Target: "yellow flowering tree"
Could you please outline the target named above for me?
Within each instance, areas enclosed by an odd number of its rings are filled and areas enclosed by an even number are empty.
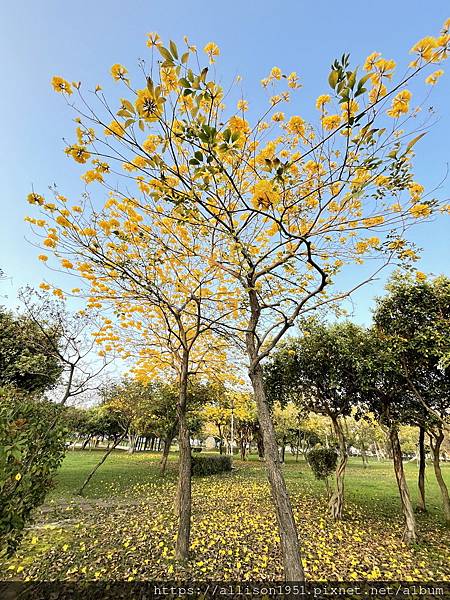
[[[191,515],[191,454],[187,418],[189,381],[194,375],[201,377],[214,368],[218,372],[217,362],[225,362],[225,344],[216,337],[220,330],[220,322],[228,311],[219,309],[230,293],[221,284],[223,272],[217,265],[204,260],[198,249],[204,245],[205,232],[184,227],[183,206],[168,219],[159,199],[150,197],[145,204],[134,198],[127,197],[117,191],[109,193],[106,202],[99,208],[94,208],[87,196],[81,204],[68,208],[67,200],[55,191],[55,202],[39,202],[46,214],[46,220],[30,220],[44,230],[43,246],[52,249],[61,266],[84,282],[81,288],[73,288],[71,294],[86,297],[88,309],[105,311],[102,325],[95,335],[97,343],[101,344],[100,356],[112,350],[125,359],[134,359],[133,375],[140,381],[147,382],[163,372],[170,381],[174,376],[178,381],[179,396],[177,414],[180,455],[177,506],[179,525],[176,547],[176,557],[184,561],[188,555]],[[109,168],[102,161],[101,178],[88,178],[103,183]],[[131,162],[123,164],[127,173],[131,166]],[[140,181],[141,189],[146,190],[147,182]],[[29,199],[35,202],[35,195]]]
[[[263,115],[246,118],[252,105],[240,93],[235,108],[225,106],[223,87],[211,77],[197,49],[185,39],[186,48],[181,52],[173,41],[165,46],[157,34],[149,34],[150,59],[136,88],[125,66],[113,65],[112,76],[123,88],[123,96],[115,107],[96,86],[97,105],[88,102],[80,86],[55,77],[53,85],[77,112],[77,137],[65,152],[79,164],[89,164],[83,178],[86,184],[104,185],[111,193],[106,209],[145,216],[147,228],[164,219],[172,237],[202,235],[202,241],[191,246],[193,256],[215,270],[212,291],[222,295],[218,314],[245,352],[264,442],[266,464],[280,531],[281,552],[287,580],[302,580],[303,573],[299,543],[292,510],[281,469],[272,419],[265,395],[261,363],[301,315],[344,298],[391,262],[412,261],[418,257],[404,237],[409,226],[442,209],[437,200],[429,198],[412,173],[415,145],[424,133],[418,108],[412,105],[412,93],[406,86],[411,79],[427,75],[428,83],[435,83],[439,75],[428,72],[448,57],[450,19],[437,37],[426,37],[412,47],[414,58],[405,76],[394,79],[395,62],[373,52],[364,63],[364,76],[351,66],[348,54],[335,61],[328,78],[329,92],[316,99],[318,118],[311,123],[299,114],[292,96],[301,87],[296,73],[285,74],[278,66],[261,82],[269,97]],[[44,206],[57,220],[47,227],[45,246],[56,249],[72,241],[72,250],[111,278],[111,265],[99,238],[117,246],[138,237],[143,225],[134,222],[135,231],[118,227],[115,222],[103,225],[97,216],[103,209],[69,208],[63,203],[50,203],[33,193],[29,201]],[[134,287],[136,274],[130,271],[143,253],[147,265],[151,252],[145,240],[144,247],[113,266],[119,284]],[[344,266],[362,264],[367,258],[374,267],[359,278],[352,289],[340,290],[335,282]],[[210,64],[216,61],[221,52],[213,42],[203,48]],[[189,252],[170,256],[183,270]],[[76,219],[92,222],[78,231],[71,225]],[[159,241],[151,251],[158,254]],[[233,98],[234,86],[226,96]]]

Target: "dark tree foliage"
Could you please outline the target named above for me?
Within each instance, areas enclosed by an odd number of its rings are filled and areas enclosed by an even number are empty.
[[[33,509],[41,504],[52,485],[54,473],[64,457],[67,428],[62,414],[65,408],[46,400],[38,399],[27,394],[14,391],[0,390],[0,553],[12,554],[19,544],[24,527],[31,518]]]
[[[12,386],[20,390],[28,392],[42,392],[53,387],[57,381],[62,369],[60,361],[55,351],[58,341],[58,333],[56,329],[47,328],[46,334],[27,316],[17,315],[0,307],[0,386]]]
[[[321,480],[326,480],[333,472],[336,468],[338,456],[335,450],[330,448],[314,448],[309,451],[306,456],[309,465],[316,479]]]
[[[421,281],[414,281],[409,277],[402,277],[398,275],[393,277],[387,288],[388,294],[378,300],[374,318],[377,333],[384,347],[388,347],[402,381],[402,388],[406,389],[405,402],[401,405],[394,403],[401,412],[402,421],[417,425],[428,432],[433,458],[434,471],[441,491],[445,518],[450,523],[450,501],[448,489],[442,476],[440,465],[440,451],[444,436],[444,430],[450,416],[450,279],[442,276],[431,280]],[[424,494],[423,473],[425,466],[422,440],[422,459],[421,480],[419,484],[424,506]]]
[[[296,403],[300,408],[331,416],[345,416],[350,414],[352,407],[358,405],[359,391],[355,376],[357,370],[358,350],[365,344],[365,333],[363,329],[349,322],[332,325],[321,324],[313,321],[304,326],[302,334],[299,338],[292,339],[273,355],[265,367],[265,378],[268,394],[272,402],[278,401],[283,405],[290,401]]]

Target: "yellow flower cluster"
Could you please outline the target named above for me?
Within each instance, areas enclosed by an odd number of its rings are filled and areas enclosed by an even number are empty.
[[[260,180],[253,186],[252,191],[253,194],[252,201],[253,206],[258,209],[267,209],[271,206],[276,203],[279,197],[279,193],[275,190],[272,182],[267,180]]]
[[[414,218],[425,218],[432,214],[431,213],[431,208],[426,204],[416,204],[410,208],[409,211]]]
[[[104,181],[102,173],[99,170],[95,169],[93,170],[89,170],[81,176],[82,180],[87,184],[97,181],[102,183]]]
[[[424,191],[424,187],[420,184],[416,182],[414,182],[409,185],[409,190],[412,203],[413,202],[417,202],[422,196]]]
[[[325,104],[329,103],[331,99],[330,95],[326,94],[323,94],[318,97],[316,101],[316,108],[319,110],[324,110],[324,108]]]
[[[51,82],[53,87],[56,92],[61,93],[71,94],[73,93],[72,88],[70,83],[64,79],[58,76],[54,76]]]
[[[71,146],[70,146],[65,149],[65,153],[73,158],[77,162],[84,165],[91,156],[91,154],[87,151],[85,146],[80,145],[76,144]]]
[[[215,58],[220,55],[220,50],[218,46],[213,42],[208,42],[204,47],[204,52],[208,55],[210,64],[212,64],[215,62]]]
[[[146,41],[147,46],[151,48],[156,47],[162,45],[162,42],[160,37],[158,33],[155,32],[151,32],[147,34],[147,43]]]
[[[119,64],[114,64],[111,68],[110,72],[114,80],[117,81],[124,80],[122,81],[128,82],[128,80],[126,77],[127,73],[128,73],[127,69],[123,66]]]
[[[236,132],[246,134],[250,132],[250,127],[248,121],[238,116],[235,115],[230,118],[228,123],[230,129],[233,133]]]
[[[391,108],[387,111],[387,115],[391,117],[396,118],[400,117],[402,114],[406,114],[409,110],[409,103],[413,94],[408,90],[402,90],[396,94],[392,101]]]
[[[431,85],[435,85],[440,77],[443,75],[444,71],[442,70],[436,70],[425,79],[425,83]]]
[[[286,129],[289,133],[301,136],[304,136],[306,131],[305,122],[300,116],[292,116],[289,120],[286,126]]]
[[[331,131],[337,128],[341,123],[341,119],[340,115],[334,114],[336,115],[332,115],[324,116],[321,121],[323,128],[327,131]]]

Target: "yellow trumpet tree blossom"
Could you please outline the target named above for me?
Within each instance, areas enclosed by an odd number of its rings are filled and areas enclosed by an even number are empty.
[[[172,252],[171,261],[178,261],[182,272],[197,257],[216,281],[211,290],[227,299],[216,306],[217,316],[245,349],[264,444],[266,465],[280,532],[280,547],[286,578],[291,581],[303,580],[300,546],[293,513],[282,472],[271,414],[266,398],[261,364],[300,316],[340,300],[376,276],[380,269],[391,263],[412,263],[418,256],[405,237],[410,226],[440,211],[440,202],[423,192],[411,194],[415,145],[426,132],[427,120],[421,121],[420,104],[408,86],[414,78],[418,85],[446,59],[450,48],[449,19],[436,37],[426,37],[411,48],[414,58],[404,76],[395,75],[396,62],[373,52],[365,62],[361,76],[345,54],[331,65],[326,93],[311,101],[317,107],[317,119],[308,122],[293,94],[305,94],[296,74],[285,75],[277,66],[261,81],[268,106],[259,116],[235,107],[246,98],[227,90],[230,108],[225,105],[225,93],[219,82],[210,77],[208,64],[220,56],[219,49],[211,42],[201,54],[186,42],[186,49],[181,53],[173,41],[166,45],[158,38],[144,79],[140,73],[135,86],[131,72],[115,64],[113,75],[124,94],[114,107],[100,91],[96,91],[97,104],[86,100],[80,84],[70,96],[65,85],[54,86],[77,113],[79,130],[89,132],[67,149],[68,156],[92,170],[101,170],[102,177],[85,176],[86,184],[111,190],[109,213],[101,224],[97,207],[75,214],[61,203],[48,211],[59,220],[48,225],[44,246],[56,251],[72,241],[71,259],[78,252],[84,274],[99,286],[107,276],[134,294],[137,283],[153,281],[160,244],[146,242],[155,225],[165,222],[172,238],[201,235],[202,242],[192,246],[193,256]],[[339,273],[350,264],[355,274],[364,260],[371,270],[362,272],[351,288],[339,289]],[[147,229],[137,252],[128,248],[129,238],[138,239],[144,225]],[[47,202],[34,193],[29,200],[45,210]],[[171,306],[185,306],[174,292]],[[145,225],[133,219],[134,212],[145,217]],[[174,309],[167,308],[175,324],[179,315]],[[129,216],[120,227],[116,213]],[[126,254],[111,264],[110,254]],[[186,305],[192,314],[196,301],[190,300]]]
[[[44,246],[50,238],[53,251],[61,266],[84,281],[84,293],[88,308],[105,310],[103,326],[96,333],[96,342],[101,344],[101,356],[112,349],[123,358],[135,358],[134,377],[146,381],[165,371],[178,378],[179,395],[177,411],[180,453],[180,472],[177,498],[179,525],[176,547],[176,557],[184,561],[188,555],[191,515],[191,453],[188,427],[186,418],[189,380],[191,376],[204,377],[210,372],[225,373],[226,345],[223,338],[218,340],[222,320],[233,310],[234,299],[225,283],[225,272],[212,260],[206,260],[200,250],[205,244],[205,235],[211,251],[209,230],[186,228],[183,207],[173,212],[169,219],[161,206],[159,197],[128,198],[119,193],[109,193],[104,204],[96,208],[87,197],[74,209],[69,207],[66,199],[55,192],[55,203],[39,203],[47,215],[41,228]]]

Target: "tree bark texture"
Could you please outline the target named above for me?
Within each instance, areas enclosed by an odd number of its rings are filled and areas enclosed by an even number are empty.
[[[180,382],[179,399],[177,407],[177,411],[179,430],[178,440],[179,442],[179,472],[177,498],[178,530],[175,551],[175,556],[178,561],[186,561],[188,558],[190,537],[191,519],[191,453],[189,432],[186,413],[187,409],[188,364],[188,355],[184,351],[180,376]]]
[[[338,417],[334,415],[330,415],[332,422],[334,431],[338,440],[339,448],[339,458],[335,473],[335,489],[331,496],[329,503],[330,514],[334,520],[341,520],[343,515],[344,501],[345,477],[345,472],[348,460],[347,445],[343,429]]]
[[[438,428],[430,433],[430,444],[432,452],[434,470],[436,479],[439,486],[442,498],[444,517],[447,524],[450,524],[450,501],[448,489],[443,477],[440,464],[440,451],[444,436],[442,428]]]
[[[389,433],[395,473],[400,496],[401,504],[405,522],[405,528],[403,536],[404,541],[408,543],[414,543],[417,539],[417,530],[416,521],[404,472],[401,447],[398,434],[398,425],[391,425],[389,429]]]

